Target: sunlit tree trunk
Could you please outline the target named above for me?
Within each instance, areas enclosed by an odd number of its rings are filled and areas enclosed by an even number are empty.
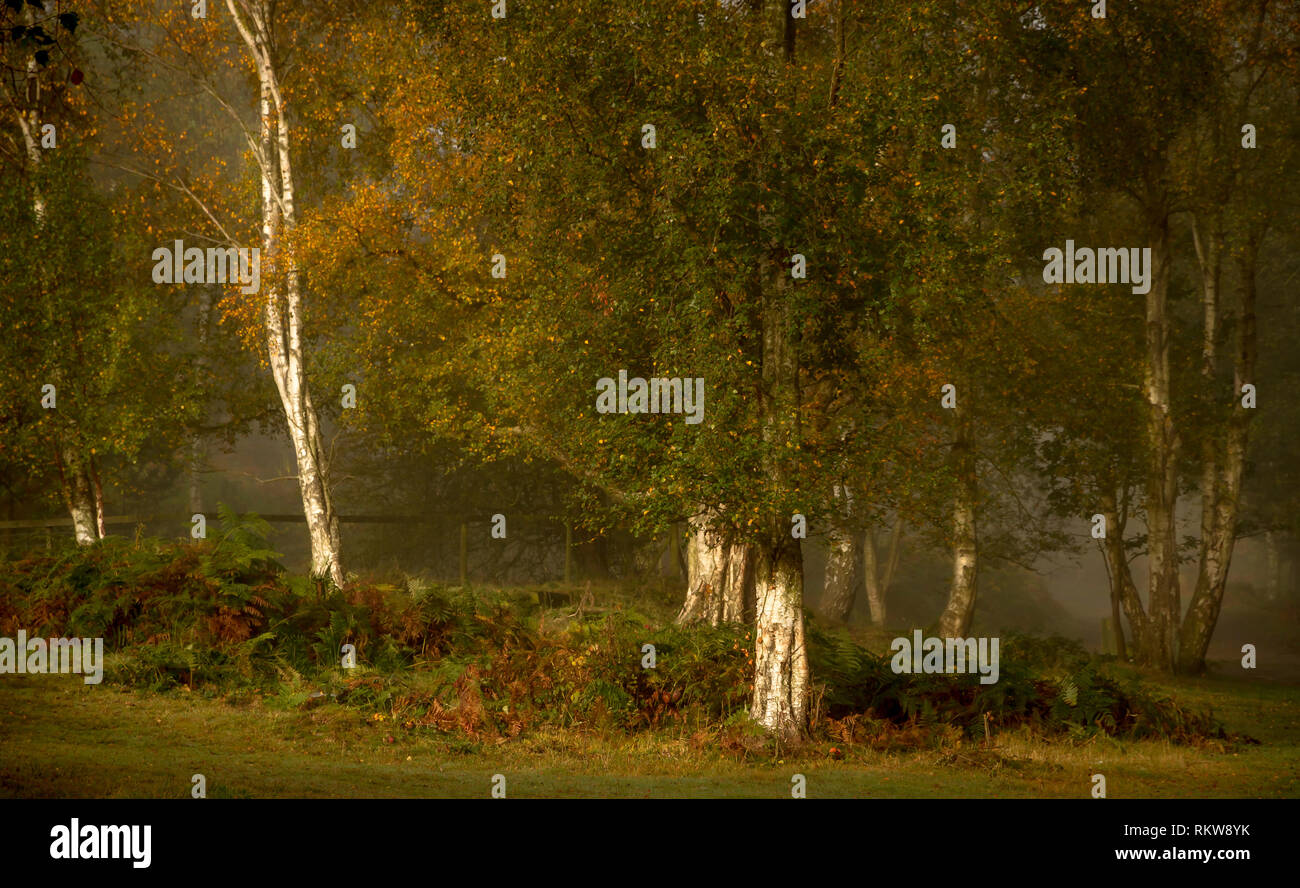
[[[290,157],[291,134],[272,51],[270,5],[262,0],[226,0],[227,7],[256,68],[260,89],[260,159],[262,194],[262,254],[271,260],[274,274],[262,276],[265,293],[264,316],[268,359],[287,422],[288,433],[294,450],[300,490],[311,544],[313,574],[329,576],[338,586],[343,584],[340,531],[327,483],[324,452],[318,418],[308,387],[303,355],[301,279],[292,248],[283,244],[296,225],[296,188]]]
[[[756,570],[755,679],[750,715],[783,743],[797,743],[807,730],[809,672],[803,620],[803,567],[800,541],[791,536],[789,516],[771,516],[758,548]],[[758,271],[761,306],[762,368],[762,393],[760,404],[763,444],[763,481],[777,491],[789,484],[781,455],[798,443],[800,398],[798,339],[788,276],[783,263],[787,251],[781,243],[770,243],[768,257]],[[776,0],[764,12],[773,15],[787,67],[794,63],[796,25],[787,3]]]
[[[702,509],[690,529],[686,545],[687,581],[686,599],[676,619],[679,624],[703,622],[713,625],[748,622],[754,614],[753,569],[753,546],[730,538],[718,527],[711,510]]]
[[[753,703],[750,714],[783,743],[797,743],[804,734],[808,717],[807,706],[809,674],[802,608],[803,565],[799,542],[786,534],[759,547],[756,595],[757,600],[756,659]]]
[[[60,480],[65,505],[73,521],[75,538],[78,545],[90,545],[100,538],[93,483],[85,460],[76,446],[65,444],[59,451]]]

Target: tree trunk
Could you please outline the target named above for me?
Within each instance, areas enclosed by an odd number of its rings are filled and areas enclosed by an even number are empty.
[[[798,540],[790,538],[787,533],[759,547],[757,571],[757,590],[756,653],[754,694],[751,715],[783,743],[794,744],[800,740],[806,727],[809,672],[802,611],[802,558]]]
[[[202,431],[195,429],[191,437],[188,467],[189,507],[191,514],[199,514],[204,512],[202,492],[202,473],[206,462],[207,452],[206,442]],[[200,290],[198,298],[198,313],[196,331],[199,350],[194,366],[196,381],[201,387],[206,379],[208,334],[212,303],[211,292],[205,287]]]
[[[1209,538],[1201,540],[1201,557],[1196,588],[1179,632],[1178,668],[1180,672],[1195,673],[1203,671],[1209,643],[1219,615],[1236,538],[1236,528],[1245,464],[1249,425],[1253,410],[1243,407],[1237,399],[1226,434],[1222,470],[1211,478],[1212,489],[1202,492],[1204,508],[1212,511],[1202,522],[1209,527]],[[1256,243],[1250,243],[1241,254],[1240,315],[1238,327],[1238,350],[1234,370],[1235,392],[1239,393],[1243,384],[1253,381],[1257,350],[1255,304],[1256,298],[1255,269]]]
[[[1135,648],[1150,643],[1148,636],[1152,633],[1152,628],[1137,591],[1129,564],[1124,542],[1127,519],[1127,495],[1125,499],[1125,512],[1120,512],[1115,494],[1106,489],[1100,494],[1101,511],[1106,521],[1106,537],[1101,541],[1111,588],[1112,616],[1114,620],[1117,656],[1122,660],[1126,660],[1128,655],[1127,646],[1120,618],[1120,606],[1127,616],[1134,638]]]
[[[800,541],[791,537],[790,514],[770,515],[756,555],[756,612],[754,689],[750,712],[752,717],[785,745],[801,741],[807,728],[809,673],[803,621],[803,565]],[[754,283],[760,307],[761,367],[762,384],[758,407],[762,433],[761,481],[779,494],[791,488],[787,455],[796,453],[800,441],[799,330],[785,261],[789,253],[778,237],[768,241]],[[781,0],[768,7],[774,13],[787,70],[794,64],[796,28],[790,5]]]
[[[1173,669],[1173,634],[1179,615],[1179,585],[1176,523],[1178,439],[1172,414],[1170,380],[1170,321],[1167,311],[1169,272],[1168,254],[1169,236],[1167,215],[1157,214],[1152,226],[1152,254],[1151,285],[1146,302],[1146,355],[1143,386],[1147,409],[1146,426],[1149,448],[1146,487],[1146,513],[1148,529],[1148,613],[1151,631],[1135,635],[1136,658],[1140,664],[1166,671]]]
[[[94,457],[92,454],[87,460],[88,476],[91,482],[92,491],[95,509],[95,524],[98,539],[103,539],[106,535],[105,513],[103,489]]]
[[[259,160],[262,190],[262,253],[272,262],[275,274],[261,276],[266,293],[264,315],[268,360],[287,421],[287,429],[294,450],[300,490],[311,546],[312,574],[329,576],[336,585],[344,584],[339,525],[329,492],[319,420],[307,384],[302,346],[302,313],[300,273],[291,248],[282,243],[296,226],[296,189],[290,157],[290,129],[272,55],[272,24],[268,5],[263,2],[244,3],[242,13],[234,0],[227,0],[228,10],[254,62],[260,88],[261,123]]]
[[[978,492],[969,422],[964,408],[956,408],[957,435],[953,448],[954,467],[957,479],[953,509],[953,575],[948,602],[939,620],[938,633],[940,638],[965,638],[972,622],[976,604],[978,551],[977,546],[975,509]]]
[[[93,484],[85,462],[75,446],[66,443],[60,450],[59,461],[62,491],[66,506],[73,521],[75,538],[78,545],[89,545],[95,542],[99,537]]]
[[[713,625],[748,622],[754,615],[753,546],[728,539],[713,521],[711,512],[703,509],[697,517],[697,524],[691,527],[687,543],[687,596],[676,622],[680,625],[703,622]]]
[[[1271,603],[1279,602],[1282,583],[1282,574],[1280,548],[1277,540],[1278,532],[1273,529],[1264,534],[1266,564],[1265,599]]]
[[[860,541],[861,534],[851,526],[851,498],[846,488],[837,484],[834,496],[839,507],[838,513],[831,518],[827,532],[828,554],[825,570],[821,609],[827,619],[840,622],[847,621],[856,602],[857,592],[863,582],[863,547]],[[874,571],[874,563],[869,567]]]
[[[804,637],[803,606],[803,565],[800,541],[792,537],[789,516],[780,514],[769,519],[757,556],[755,675],[751,715],[781,742],[791,744],[801,740],[807,727],[809,671]],[[784,252],[776,245],[761,271],[762,298],[762,391],[760,401],[763,444],[762,468],[765,481],[777,490],[788,489],[790,478],[784,455],[793,452],[800,438],[798,328],[788,288],[790,282],[780,258]]]
[[[897,516],[890,537],[889,550],[882,575],[879,571],[874,531],[867,531],[863,539],[864,568],[867,596],[872,625],[883,626],[887,617],[887,597],[898,563],[902,530],[902,518]]]

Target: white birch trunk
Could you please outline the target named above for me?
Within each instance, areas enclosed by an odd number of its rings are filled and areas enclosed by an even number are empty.
[[[100,538],[95,498],[92,481],[78,449],[71,445],[64,445],[59,454],[62,492],[66,506],[73,521],[75,538],[78,545],[90,545]]]
[[[1249,424],[1253,411],[1243,407],[1237,402],[1225,435],[1223,466],[1209,480],[1212,489],[1202,492],[1203,506],[1209,513],[1202,522],[1209,534],[1201,540],[1201,557],[1196,588],[1179,630],[1178,669],[1184,673],[1197,673],[1204,669],[1206,652],[1220,612],[1235,543],[1246,457]],[[1234,367],[1235,391],[1239,392],[1243,384],[1254,379],[1256,359],[1255,260],[1258,243],[1253,241],[1240,252],[1240,314],[1238,326],[1238,350]]]
[[[939,620],[938,633],[940,638],[957,638],[966,636],[972,622],[976,604],[978,553],[976,531],[976,507],[977,485],[969,422],[962,408],[956,408],[957,434],[953,449],[954,468],[957,478],[953,507],[953,573],[948,602]]]
[[[1169,671],[1173,668],[1173,635],[1179,615],[1179,588],[1176,522],[1178,438],[1172,412],[1170,382],[1170,351],[1171,329],[1167,308],[1169,273],[1169,237],[1167,216],[1158,215],[1152,226],[1152,280],[1146,303],[1146,357],[1143,386],[1146,403],[1146,430],[1149,446],[1146,488],[1146,511],[1148,530],[1148,616],[1151,632],[1134,640],[1139,663]]]
[[[799,540],[792,538],[787,515],[771,520],[757,554],[756,595],[755,677],[751,715],[782,743],[797,743],[808,727],[809,670],[804,635],[803,604],[803,563]],[[760,270],[759,284],[762,301],[762,395],[760,403],[764,449],[763,470],[766,482],[778,486],[790,483],[781,456],[800,439],[800,409],[798,332],[788,292],[789,279],[780,263],[768,259]],[[773,245],[772,256],[782,255],[779,245]]]
[[[864,564],[864,547],[861,541],[863,534],[848,526],[847,522],[837,518],[829,524],[826,534],[828,551],[824,577],[821,611],[827,619],[845,623],[849,618],[856,603],[858,589],[863,585],[864,568],[869,571],[874,571],[874,563]]]
[[[763,545],[758,556],[755,683],[751,716],[785,744],[795,744],[802,737],[807,721],[809,671],[802,610],[802,562],[798,540],[782,539],[775,546]]]
[[[262,254],[272,263],[274,274],[261,276],[266,295],[264,315],[269,364],[280,397],[297,466],[299,486],[311,545],[312,574],[329,576],[337,586],[344,582],[339,526],[328,489],[320,426],[307,384],[302,347],[302,308],[300,275],[293,252],[282,243],[296,225],[296,191],[290,156],[290,128],[271,53],[270,6],[261,0],[245,3],[226,0],[230,13],[255,64],[260,87],[261,130],[260,155],[262,194]]]
[[[742,623],[753,617],[753,547],[745,543],[729,540],[715,527],[710,510],[701,509],[689,530],[686,551],[687,573],[687,596],[675,620],[680,626],[704,621],[714,626],[724,623]]]

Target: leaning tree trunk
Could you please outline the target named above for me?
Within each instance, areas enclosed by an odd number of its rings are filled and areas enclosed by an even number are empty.
[[[938,633],[940,638],[956,638],[965,637],[973,620],[976,602],[978,549],[977,545],[975,508],[978,491],[969,421],[964,408],[955,408],[957,433],[952,452],[957,481],[953,507],[953,574],[948,602],[939,620]]]
[[[310,541],[313,574],[329,576],[337,586],[344,582],[339,525],[328,488],[320,425],[307,383],[302,340],[303,311],[300,274],[291,248],[283,243],[296,226],[296,187],[290,159],[290,129],[272,52],[271,8],[262,0],[245,3],[227,0],[227,8],[252,58],[260,87],[261,126],[259,160],[262,190],[262,253],[272,261],[275,274],[262,276],[266,289],[264,316],[268,360],[286,418],[297,467],[299,484]]]
[[[1124,513],[1119,512],[1116,495],[1110,489],[1102,489],[1099,499],[1106,526],[1106,535],[1102,543],[1111,590],[1112,616],[1114,623],[1117,654],[1121,660],[1127,659],[1127,647],[1120,617],[1120,606],[1128,619],[1136,648],[1152,645],[1153,625],[1144,609],[1133,579],[1124,543],[1127,520],[1127,495]]]
[[[753,547],[745,543],[729,539],[713,520],[711,511],[703,510],[697,518],[698,524],[691,527],[687,542],[687,592],[684,604],[676,619],[680,625],[703,622],[713,625],[748,622],[754,614]]]

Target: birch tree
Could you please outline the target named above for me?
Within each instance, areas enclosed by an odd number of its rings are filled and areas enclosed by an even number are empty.
[[[323,101],[319,66],[335,48],[321,37],[343,10],[310,3],[275,3],[268,0],[229,0],[198,18],[187,5],[158,7],[149,2],[104,3],[102,36],[109,45],[145,60],[153,77],[182,78],[225,123],[225,130],[212,130],[206,148],[218,153],[239,144],[257,177],[257,219],[247,219],[229,193],[232,181],[204,169],[202,153],[166,127],[178,112],[167,108],[171,96],[150,95],[122,114],[138,145],[127,169],[188,200],[210,242],[245,249],[244,232],[255,230],[262,264],[260,291],[225,307],[226,314],[243,322],[261,351],[275,388],[292,450],[311,548],[311,571],[341,585],[344,579],[339,522],[330,481],[329,460],[309,377],[308,295],[298,254],[300,207],[304,201],[296,163],[304,142],[294,120],[314,101]],[[292,91],[286,74],[292,57],[297,78]],[[245,72],[252,85],[252,97],[239,90]],[[208,164],[224,165],[209,154]]]

